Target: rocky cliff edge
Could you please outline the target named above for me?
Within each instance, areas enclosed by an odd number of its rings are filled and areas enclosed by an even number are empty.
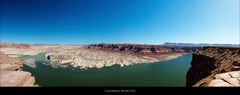
[[[207,47],[203,47],[203,49],[196,51],[198,52],[193,53],[191,65],[192,65],[190,69],[189,69],[186,77],[187,81],[186,83],[187,86],[200,87],[222,86],[240,86],[240,47],[217,47],[209,46]]]
[[[0,50],[0,87],[14,87],[18,86],[16,87],[29,86],[36,86],[35,83],[35,79],[30,72],[22,71],[22,69],[21,68],[23,63],[19,60],[20,59],[10,57],[2,52]]]

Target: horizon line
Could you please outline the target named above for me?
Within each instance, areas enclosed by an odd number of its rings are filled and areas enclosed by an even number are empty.
[[[181,43],[171,42],[166,42],[158,44],[144,43],[108,43],[104,42],[98,43],[87,43],[89,44],[85,43],[74,43],[70,44],[69,42],[69,44],[59,43],[34,43],[20,42],[4,42],[0,41],[0,44],[5,43],[10,43],[14,44],[12,43],[17,44],[34,44],[32,45],[36,44],[36,45],[40,44],[41,46],[41,44],[45,45],[43,44],[50,45],[83,45],[98,44],[135,44],[150,45],[160,45],[175,44],[179,44],[177,45],[182,44],[186,44],[201,45],[207,44],[212,45],[240,45],[240,42],[239,44],[235,43],[234,44],[230,43],[189,43],[185,42],[187,43],[179,42]]]

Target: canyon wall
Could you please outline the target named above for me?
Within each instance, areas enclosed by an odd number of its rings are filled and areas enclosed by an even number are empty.
[[[198,52],[193,53],[191,65],[191,67],[188,71],[186,78],[187,80],[186,85],[189,86],[199,87],[204,87],[213,86],[213,84],[214,82],[214,85],[223,86],[235,86],[240,84],[240,58],[240,47],[220,47],[206,46],[208,47],[203,47],[203,49],[196,51]],[[228,75],[230,76],[225,76]],[[222,83],[225,82],[227,83]],[[234,78],[233,76],[234,74]]]
[[[191,46],[193,47],[189,46],[172,46],[156,45],[147,45],[131,44],[93,44],[86,47],[89,49],[93,49],[108,50],[119,51],[123,51],[135,53],[141,53],[146,54],[151,53],[160,54],[176,52],[194,52],[200,48],[202,47]]]

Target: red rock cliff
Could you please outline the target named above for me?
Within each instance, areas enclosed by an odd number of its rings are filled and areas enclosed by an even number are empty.
[[[187,81],[187,86],[198,86],[196,87],[203,86],[208,86],[209,82],[215,78],[213,77],[217,74],[229,72],[234,71],[239,71],[240,69],[240,47],[212,47],[208,46],[210,47],[203,47],[203,49],[196,51],[198,52],[193,53],[191,65],[192,65],[188,72],[186,77]]]
[[[146,54],[151,53],[160,54],[176,52],[194,52],[200,48],[202,47],[198,47],[182,46],[172,46],[156,45],[147,45],[131,44],[93,44],[86,47],[89,49],[93,49],[108,50],[119,51],[123,51],[135,53],[144,53]]]

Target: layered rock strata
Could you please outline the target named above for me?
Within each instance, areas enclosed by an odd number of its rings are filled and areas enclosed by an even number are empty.
[[[176,52],[182,52],[186,53],[187,52],[189,53],[194,52],[200,48],[202,47],[190,46],[172,46],[156,45],[148,45],[132,44],[93,44],[86,47],[89,49],[95,49],[106,50],[123,51],[135,53],[140,53],[147,54],[151,53],[152,54],[160,54]]]
[[[0,52],[0,60],[1,58],[0,62],[1,64],[5,63],[3,64],[13,64],[22,65],[22,63],[19,59],[10,57],[7,56],[9,55],[4,54],[1,50]]]
[[[23,63],[16,58],[13,58],[9,57],[2,52],[0,50],[0,85],[1,87],[12,86],[21,86],[19,87],[24,86],[36,86],[34,85],[35,83],[35,79],[31,74],[30,72],[22,71],[21,68]]]
[[[191,65],[192,65],[188,72],[186,77],[187,81],[187,86],[201,87],[216,86],[239,86],[240,82],[239,78],[240,72],[240,47],[215,47],[207,46],[209,47],[205,47],[201,50],[200,50],[195,53],[193,53]]]

